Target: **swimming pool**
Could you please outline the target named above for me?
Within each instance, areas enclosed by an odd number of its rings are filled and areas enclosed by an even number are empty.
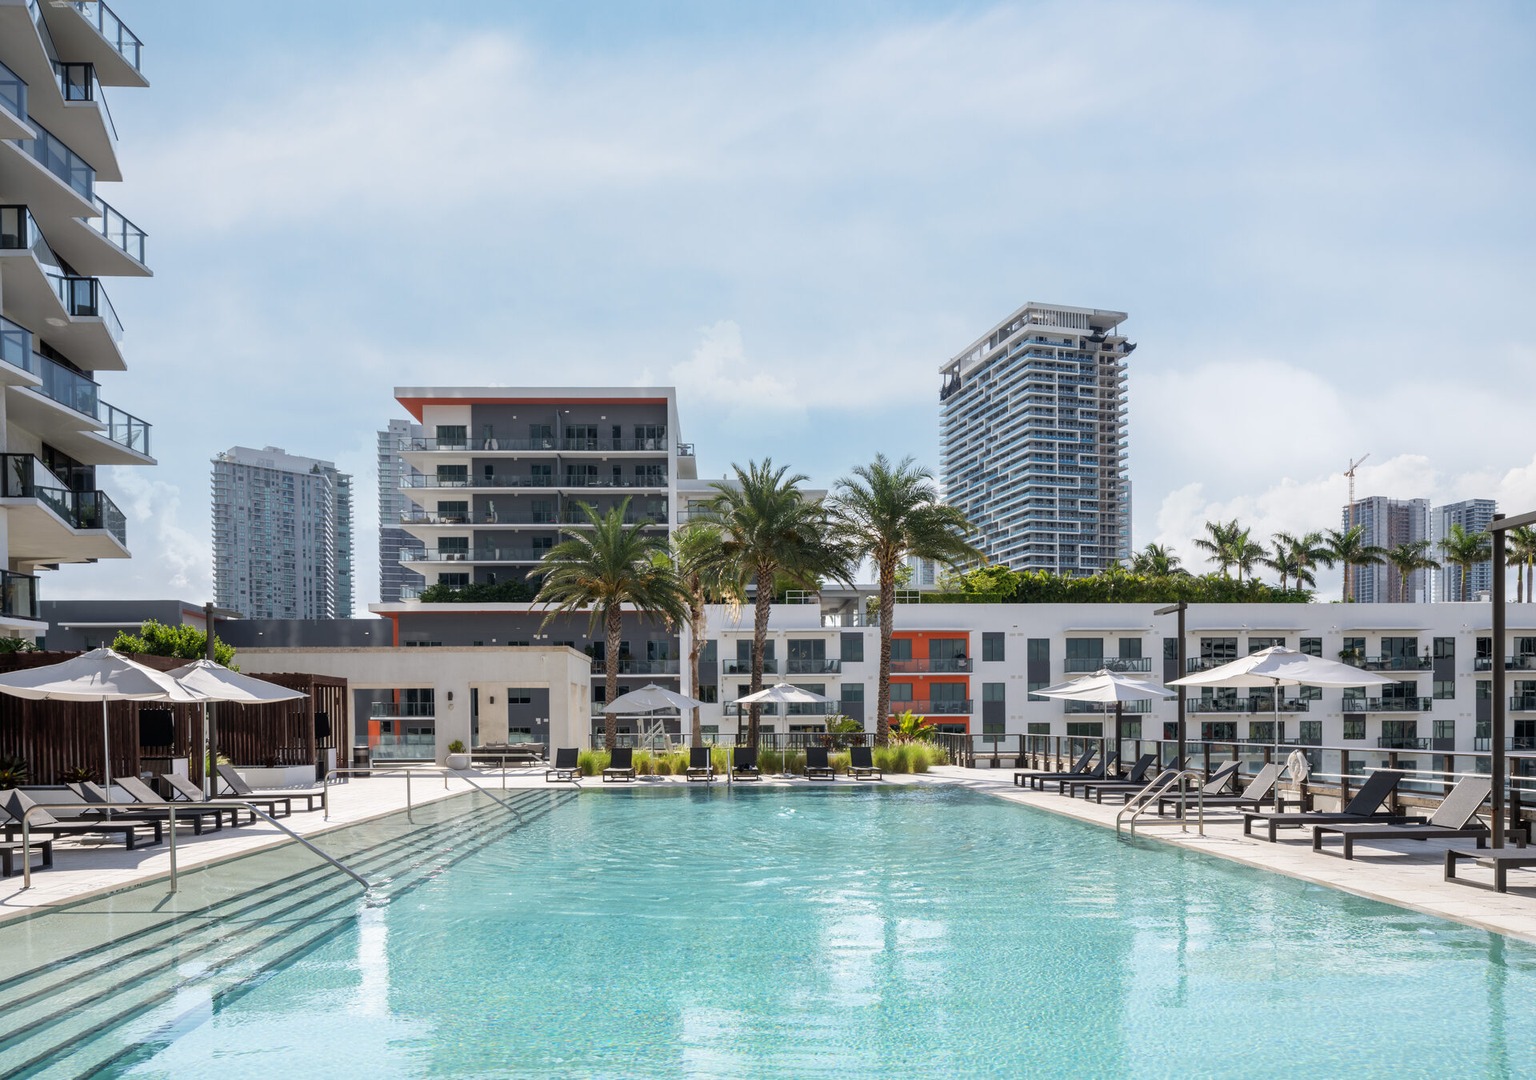
[[[206,1002],[190,997],[173,1022],[139,1034],[140,1049],[113,1062],[109,1075],[246,1077],[933,1075],[1117,1076],[1498,1075],[1528,1071],[1536,1048],[1536,949],[1514,940],[1159,844],[1118,842],[1109,831],[957,789],[849,787],[816,789],[647,789],[582,793],[517,829],[508,829],[384,902],[339,901],[332,931],[272,972]]]

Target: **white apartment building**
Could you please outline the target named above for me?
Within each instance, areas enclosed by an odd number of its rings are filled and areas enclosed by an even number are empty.
[[[1363,529],[1363,543],[1389,550],[1403,544],[1430,539],[1429,522],[1429,503],[1427,499],[1399,500],[1378,496],[1357,500],[1352,506],[1346,505],[1341,512],[1341,527],[1345,529],[1358,526]],[[1354,567],[1351,573],[1351,599],[1358,603],[1405,602],[1427,602],[1430,594],[1429,572],[1421,570],[1409,574],[1405,589],[1400,572],[1386,561],[1378,564]]]
[[[115,276],[148,277],[144,233],[102,197],[102,184],[122,180],[117,142],[103,87],[145,87],[138,40],[104,5],[0,1],[0,388],[0,444],[4,459],[0,477],[0,634],[32,636],[45,629],[37,610],[37,570],[70,563],[129,557],[125,517],[97,482],[101,465],[150,465],[150,425],[101,398],[98,376],[125,370],[123,330],[102,279]]]
[[[1435,555],[1443,561],[1443,555],[1438,549],[1438,542],[1450,534],[1452,526],[1459,524],[1469,535],[1486,531],[1497,511],[1496,501],[1489,499],[1471,499],[1435,507],[1432,516],[1433,539],[1436,545]],[[1463,588],[1461,568],[1452,564],[1445,565],[1437,573],[1436,600],[1447,602],[1473,600],[1492,594],[1492,562],[1490,560],[1470,566]]]
[[[946,501],[962,510],[980,532],[978,545],[988,561],[1018,570],[1043,570],[1070,576],[1096,573],[1130,556],[1131,485],[1128,478],[1126,358],[1136,347],[1118,332],[1127,313],[1029,302],[941,366],[941,487]]]
[[[1476,751],[1488,749],[1493,647],[1489,604],[1354,604],[1192,605],[1186,614],[1187,671],[1202,670],[1275,644],[1351,663],[1397,680],[1394,686],[1362,692],[1292,688],[1282,691],[1278,712],[1283,740],[1374,750]],[[1031,691],[1106,667],[1165,682],[1178,677],[1175,617],[1152,615],[1156,605],[922,604],[897,604],[894,637],[892,713],[910,709],[948,730],[1015,744],[1017,735],[1112,735],[1112,716],[1095,705],[1031,697]],[[785,715],[765,714],[763,730],[816,730],[830,711],[859,719],[874,730],[879,632],[863,615],[867,594],[827,594],[817,603],[775,605],[770,626],[771,675],[833,698],[831,706],[795,706]],[[727,736],[736,731],[738,709],[729,704],[743,692],[743,643],[751,640],[752,614],[712,608],[702,677],[714,702],[704,711],[705,728]],[[1186,695],[1189,739],[1273,741],[1275,701],[1266,690],[1204,690]],[[1508,618],[1509,730],[1517,746],[1536,748],[1536,604],[1511,605]],[[1173,738],[1178,713],[1175,699],[1126,707],[1127,737]]]
[[[288,453],[280,448],[234,447],[212,460],[212,494],[214,578],[217,605],[252,619],[331,619],[351,617],[353,603],[351,478],[329,462]]]

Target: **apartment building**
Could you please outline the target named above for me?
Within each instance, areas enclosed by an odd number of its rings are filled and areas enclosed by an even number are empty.
[[[1359,527],[1363,529],[1363,543],[1390,550],[1402,544],[1430,540],[1428,499],[1398,500],[1374,495],[1343,507],[1341,514],[1341,528]],[[1387,561],[1377,564],[1352,568],[1351,577],[1351,599],[1358,603],[1405,602],[1427,602],[1430,595],[1429,572],[1421,570],[1410,573],[1405,584],[1402,574]]]
[[[1127,313],[1029,302],[941,366],[940,419],[941,487],[946,501],[961,509],[980,532],[978,545],[988,561],[1018,570],[1043,570],[1070,576],[1096,573],[1130,556],[1131,485],[1127,473],[1127,356],[1137,347],[1118,331]]]
[[[1453,525],[1460,525],[1469,535],[1487,531],[1497,510],[1496,501],[1489,499],[1470,499],[1435,507],[1433,513],[1433,539],[1436,545],[1436,558],[1443,558],[1438,549],[1438,542],[1450,534]],[[1446,564],[1437,574],[1436,600],[1444,602],[1455,602],[1473,600],[1492,594],[1492,559],[1470,566],[1463,584],[1461,567]]]
[[[38,612],[37,571],[65,564],[130,557],[125,517],[98,482],[102,465],[152,465],[149,423],[102,399],[99,376],[126,370],[122,327],[103,280],[112,277],[148,277],[145,233],[103,198],[103,185],[122,180],[115,132],[103,87],[148,87],[140,68],[141,42],[102,4],[25,3],[0,1],[0,388],[0,478],[0,635],[33,636],[45,629]]]
[[[416,540],[404,528],[402,524],[413,505],[406,495],[407,488],[415,485],[422,474],[405,460],[402,450],[424,439],[424,432],[421,424],[393,418],[377,435],[377,466],[378,478],[380,603],[398,603],[404,593],[417,596],[425,583],[424,576],[402,565],[400,559],[401,550],[417,546]]]
[[[240,612],[245,618],[330,619],[350,617],[353,605],[351,476],[338,472],[333,462],[294,455],[274,446],[258,449],[237,446],[215,457],[212,463],[212,506],[215,597],[218,606]]]

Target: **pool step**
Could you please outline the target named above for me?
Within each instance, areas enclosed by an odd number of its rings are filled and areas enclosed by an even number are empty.
[[[206,1015],[223,996],[249,985],[264,972],[308,950],[353,922],[358,910],[359,890],[327,864],[284,876],[190,914],[169,918],[164,925],[77,955],[71,963],[50,965],[8,981],[2,992],[9,1003],[0,1035],[0,1076],[89,1076],[121,1058],[138,1056],[191,1016]],[[372,903],[400,896],[436,873],[558,805],[540,791],[531,798],[508,798],[523,814],[520,819],[482,800],[474,810],[340,856],[376,884]]]

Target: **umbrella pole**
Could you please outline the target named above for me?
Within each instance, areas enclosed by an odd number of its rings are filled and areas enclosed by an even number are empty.
[[[1115,703],[1115,735],[1117,764],[1116,769],[1117,775],[1123,758],[1123,703],[1117,699]],[[1107,770],[1106,770],[1106,779],[1110,778]]]
[[[110,766],[110,748],[108,718],[108,701],[104,696],[101,702],[102,708],[103,760],[103,786],[108,804],[107,815],[110,819],[111,813],[112,789],[112,780]]]
[[[1279,755],[1281,751],[1280,741],[1280,726],[1279,697],[1280,683],[1277,678],[1272,693],[1273,719],[1274,763],[1279,767]],[[1277,779],[1275,786],[1276,806],[1276,813],[1282,813],[1282,801],[1280,791],[1280,786]]]
[[[202,716],[202,764],[201,768],[204,793],[205,798],[212,798],[213,792],[210,777],[209,755],[210,745],[208,730],[208,705],[206,701],[202,704],[201,712]]]

